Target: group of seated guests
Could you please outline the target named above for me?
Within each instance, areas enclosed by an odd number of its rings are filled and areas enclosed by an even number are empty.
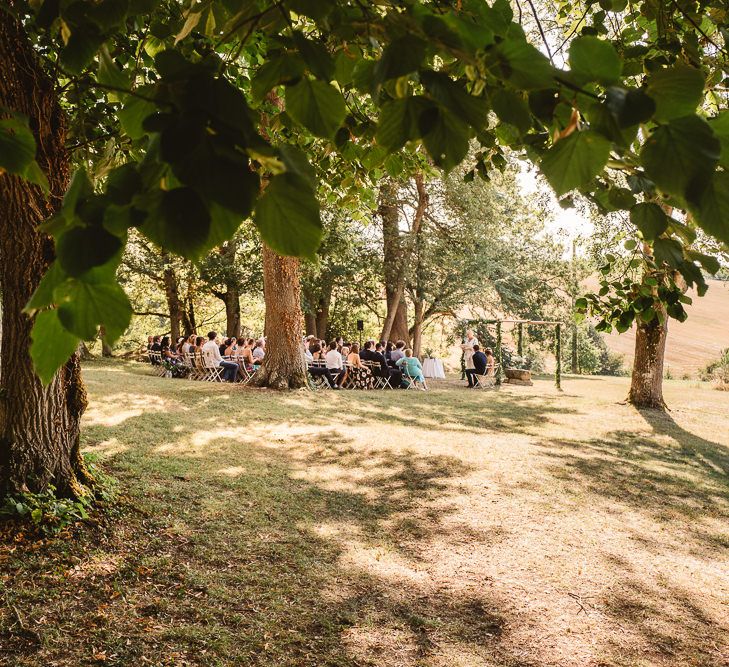
[[[364,343],[362,351],[357,343],[346,342],[340,337],[327,344],[313,336],[308,336],[303,341],[304,354],[309,365],[309,371],[312,376],[324,377],[332,389],[339,389],[345,386],[364,389],[374,388],[377,377],[386,381],[385,386],[406,388],[412,379],[419,381],[422,385],[423,389],[427,389],[420,362],[406,346],[405,341],[390,342],[370,340]]]
[[[242,366],[249,372],[255,371],[262,361],[265,355],[265,339],[241,338],[230,337],[220,341],[217,332],[211,330],[206,338],[194,334],[187,337],[180,337],[173,346],[168,336],[148,336],[147,352],[159,353],[159,359],[154,355],[149,356],[152,364],[158,364],[165,360],[175,364],[186,361],[188,354],[201,354],[205,366],[209,368],[219,366],[223,368],[223,379],[233,382],[237,380]]]

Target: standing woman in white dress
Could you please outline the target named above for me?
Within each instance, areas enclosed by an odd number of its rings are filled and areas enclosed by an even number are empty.
[[[475,369],[472,358],[474,353],[473,346],[479,344],[479,342],[475,336],[473,330],[466,330],[466,337],[461,347],[464,353],[465,367],[466,371]]]

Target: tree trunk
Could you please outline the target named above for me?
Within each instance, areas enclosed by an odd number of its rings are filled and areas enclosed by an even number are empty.
[[[417,202],[410,232],[410,241],[406,244],[401,237],[399,226],[398,185],[394,180],[387,180],[380,189],[379,210],[383,228],[383,261],[387,311],[381,335],[382,340],[401,340],[409,341],[409,331],[407,323],[407,306],[404,298],[405,282],[408,264],[412,256],[414,246],[428,203],[428,195],[424,185],[422,174],[416,174],[414,179],[417,191]]]
[[[84,341],[80,341],[78,346],[77,353],[81,361],[88,361],[93,359],[94,355],[90,351]]]
[[[170,320],[170,336],[172,344],[176,344],[180,336],[180,325],[182,318],[182,310],[179,295],[179,287],[176,273],[172,267],[168,265],[164,270],[163,278],[168,309]]]
[[[421,353],[422,335],[424,316],[424,311],[425,309],[423,300],[418,299],[414,303],[414,315],[415,319],[413,329],[412,339],[413,343],[413,354],[415,357],[419,357]]]
[[[328,283],[324,287],[324,292],[318,301],[316,313],[316,329],[319,338],[326,339],[328,327],[329,316],[332,293],[333,286]]]
[[[102,357],[108,358],[113,356],[113,351],[111,347],[107,342],[104,327],[100,327],[99,336],[101,341],[102,349]]]
[[[224,299],[226,310],[226,331],[228,336],[240,338],[241,328],[241,317],[240,296],[237,288],[229,285],[228,290],[224,295]]]
[[[656,318],[649,323],[639,322],[637,326],[635,345],[635,357],[633,366],[630,391],[627,401],[640,408],[651,408],[663,410],[666,408],[662,391],[664,359],[667,335],[667,318],[663,324]]]
[[[196,322],[194,304],[194,299],[191,293],[188,292],[184,301],[184,306],[181,311],[183,335],[187,337],[197,332]]]
[[[0,11],[0,106],[27,115],[37,143],[37,161],[50,183],[50,194],[47,198],[38,187],[9,174],[0,175],[0,289],[3,301],[0,360],[0,494],[42,490],[52,483],[60,495],[79,496],[86,492],[82,485],[92,483],[79,452],[79,423],[86,406],[86,394],[81,378],[79,357],[75,353],[45,388],[34,372],[29,352],[30,335],[33,322],[22,310],[54,257],[53,241],[37,229],[37,225],[59,208],[69,179],[69,161],[65,147],[65,120],[51,82],[44,72],[22,26],[6,11]]]
[[[264,298],[266,311],[265,322],[266,350],[262,366],[255,375],[254,383],[259,386],[266,386],[280,390],[300,388],[308,385],[308,380],[302,345],[302,331],[301,290],[299,276],[299,262],[297,258],[280,256],[263,243]]]
[[[315,314],[310,312],[304,312],[305,330],[306,336],[312,335],[319,338],[318,333],[316,318]]]

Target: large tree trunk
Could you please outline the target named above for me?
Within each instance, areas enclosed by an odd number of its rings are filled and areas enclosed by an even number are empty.
[[[254,384],[283,390],[303,387],[308,385],[307,371],[302,348],[302,330],[301,293],[299,274],[299,259],[292,257],[284,257],[277,254],[263,243],[264,298],[266,310],[265,321],[266,351],[262,366],[256,374],[254,380]]]
[[[58,372],[47,387],[43,387],[33,368],[29,352],[30,335],[33,322],[22,310],[54,257],[53,240],[38,231],[37,225],[58,209],[68,183],[69,163],[65,147],[65,120],[50,79],[45,75],[23,28],[7,11],[0,11],[0,106],[27,115],[38,145],[37,160],[50,183],[50,194],[47,198],[38,187],[8,174],[0,175],[0,288],[2,295],[2,333],[0,356],[0,494],[42,490],[52,483],[60,494],[78,496],[84,493],[83,484],[91,483],[79,451],[80,418],[86,406],[86,393],[81,379],[79,357],[75,353]]]
[[[662,387],[663,381],[664,359],[667,335],[667,318],[662,325],[657,318],[649,323],[639,322],[637,326],[635,345],[635,356],[632,373],[631,384],[628,401],[637,407],[644,408],[665,409],[666,405],[663,398]]]
[[[305,332],[307,336],[312,335],[318,338],[320,337],[317,332],[317,326],[316,317],[314,313],[310,312],[305,312],[304,314]]]
[[[180,336],[180,325],[182,318],[182,309],[179,294],[179,287],[177,277],[174,268],[168,265],[164,270],[163,277],[165,292],[170,320],[170,336],[172,344],[176,344]]]

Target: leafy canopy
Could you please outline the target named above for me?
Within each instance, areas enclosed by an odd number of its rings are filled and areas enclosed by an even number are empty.
[[[559,67],[529,40],[507,0],[443,2],[438,0],[236,0],[156,3],[149,0],[35,0],[14,5],[50,69],[69,114],[73,137],[83,149],[76,159],[88,167],[74,178],[61,211],[45,226],[57,241],[58,258],[27,309],[59,311],[37,318],[34,339],[42,341],[46,327],[61,327],[67,336],[81,338],[103,324],[111,340],[130,318],[129,304],[117,292],[115,270],[130,228],[162,247],[196,261],[235,233],[241,222],[251,215],[266,243],[281,253],[312,257],[322,237],[315,170],[332,189],[363,168],[376,177],[402,174],[426,159],[447,171],[463,161],[471,144],[479,149],[469,179],[505,167],[504,148],[514,149],[538,164],[559,195],[578,190],[608,210],[626,210],[636,222],[644,214],[631,208],[663,198],[718,240],[729,241],[729,205],[725,185],[727,113],[720,93],[726,56],[720,0],[702,1],[700,12],[673,2],[556,3],[558,19],[574,19],[566,68]],[[43,184],[25,122],[16,116],[0,125],[0,169]],[[654,259],[681,272],[692,282],[701,281],[700,264],[670,225],[659,236],[655,225],[644,239],[655,246]],[[35,364],[46,380],[63,361],[43,355],[34,345]],[[609,34],[607,14],[626,27],[618,34]],[[703,108],[714,109],[709,123]]]

